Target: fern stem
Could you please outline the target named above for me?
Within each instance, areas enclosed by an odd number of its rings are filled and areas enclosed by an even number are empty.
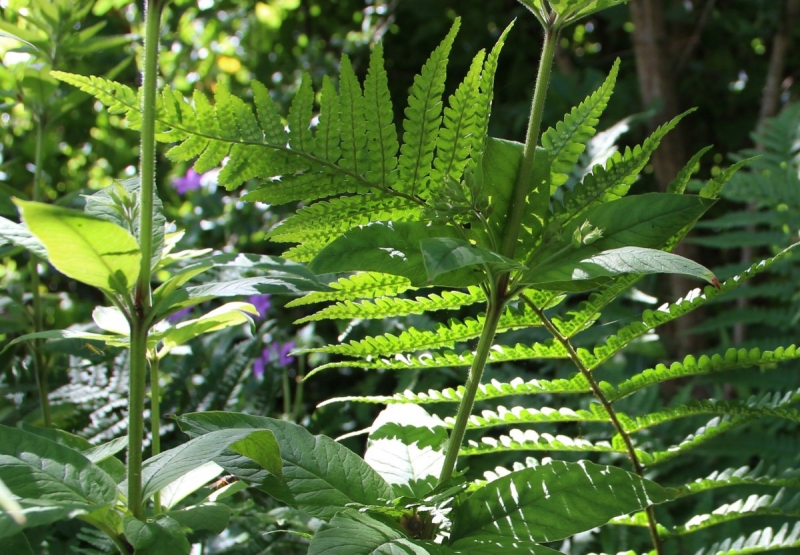
[[[48,371],[41,340],[37,339],[32,342],[32,357],[37,387],[40,400],[40,406],[44,427],[50,427],[52,422],[49,400]],[[34,175],[32,200],[40,203],[42,195],[42,180],[43,176],[42,165],[43,161],[45,116],[42,110],[39,110],[36,119],[36,132],[34,162]],[[40,288],[40,280],[38,272],[39,260],[37,256],[32,254],[29,263],[29,269],[31,276],[31,286],[34,333],[44,331],[43,316],[43,311]]]
[[[526,199],[529,192],[533,170],[536,147],[538,143],[541,123],[558,36],[558,32],[550,28],[545,28],[544,41],[537,78],[534,90],[522,162],[518,170],[508,222],[506,226],[506,236],[504,241],[502,254],[509,258],[513,258],[515,252],[522,220],[527,206]]]
[[[568,338],[564,336],[548,318],[543,309],[538,308],[532,300],[523,293],[518,296],[537,314],[546,330],[567,350],[569,358],[588,382],[594,395],[604,408],[613,426],[624,442],[627,453],[632,463],[634,471],[640,478],[644,478],[644,468],[636,453],[632,439],[621,423],[611,403],[605,396],[588,368],[584,365],[575,349]],[[655,550],[656,555],[662,555],[663,551],[657,529],[657,522],[653,506],[648,506],[645,510],[648,522],[648,527]]]
[[[485,366],[505,304],[503,300],[493,295],[488,302],[484,325],[473,361],[465,385],[465,390],[455,418],[455,423],[449,439],[446,451],[446,456],[439,479],[440,484],[451,477],[456,465],[460,448],[463,441],[468,423]]]
[[[140,214],[139,239],[141,255],[141,268],[134,291],[134,311],[131,316],[129,424],[128,459],[128,507],[132,515],[140,520],[143,516],[142,481],[142,450],[144,434],[144,403],[146,380],[148,322],[151,305],[151,289],[150,291],[154,194],[155,170],[155,119],[158,60],[158,45],[160,18],[163,1],[150,0],[145,3],[144,59],[143,63],[142,112],[140,155]]]

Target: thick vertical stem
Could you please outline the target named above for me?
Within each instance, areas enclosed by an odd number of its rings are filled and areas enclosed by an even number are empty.
[[[534,159],[539,138],[541,123],[558,36],[557,32],[552,29],[546,29],[538,73],[532,100],[523,158],[514,187],[513,200],[506,227],[506,236],[503,243],[502,254],[513,259],[519,234],[519,230],[526,207],[526,198],[530,190]]]
[[[141,268],[134,290],[134,310],[131,316],[129,427],[128,464],[128,507],[133,516],[141,519],[143,515],[142,482],[142,449],[144,433],[143,415],[147,367],[147,324],[151,302],[151,293],[150,289],[153,221],[153,197],[155,193],[155,117],[159,27],[162,4],[156,1],[146,2],[145,21],[140,158],[140,214],[139,239],[141,254]]]
[[[526,198],[529,192],[535,156],[552,65],[555,53],[558,32],[549,28],[545,30],[544,41],[536,83],[534,90],[523,158],[514,187],[513,200],[507,220],[506,231],[502,246],[502,253],[509,258],[513,258],[526,205]],[[455,468],[460,450],[491,346],[495,336],[498,323],[505,306],[509,274],[502,274],[494,285],[492,294],[488,304],[484,325],[472,365],[469,372],[464,391],[449,440],[444,465],[439,479],[440,483],[450,478]]]
[[[46,428],[51,425],[51,417],[49,401],[48,371],[41,340],[36,339],[32,344],[33,348],[32,357],[40,402],[43,424]],[[34,161],[34,176],[32,200],[36,202],[41,202],[41,184],[43,173],[42,169],[44,145],[45,116],[40,110],[36,119],[36,137]],[[31,276],[31,284],[34,333],[44,331],[43,316],[40,288],[40,282],[38,270],[39,262],[38,257],[32,255],[29,264],[29,269]]]
[[[473,362],[468,375],[463,396],[459,405],[454,427],[451,433],[447,447],[446,456],[439,480],[440,484],[451,477],[457,463],[458,455],[466,430],[468,421],[471,414],[477,392],[485,366],[487,358],[495,336],[499,320],[503,312],[505,304],[497,299],[493,299],[489,302],[482,332],[479,341]]]

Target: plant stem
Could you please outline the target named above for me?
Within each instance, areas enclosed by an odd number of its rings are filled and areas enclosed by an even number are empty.
[[[52,422],[49,401],[48,371],[41,340],[37,339],[32,344],[33,349],[32,356],[44,427],[50,427]],[[36,119],[36,136],[34,162],[34,176],[32,198],[33,202],[41,202],[41,183],[43,175],[42,166],[43,160],[45,117],[43,111],[39,110]],[[43,310],[40,291],[40,280],[38,271],[39,261],[35,255],[31,255],[29,263],[29,269],[31,277],[32,301],[34,333],[44,331],[43,316]]]
[[[497,327],[505,306],[505,302],[495,297],[488,302],[484,324],[475,355],[467,379],[463,396],[460,402],[453,429],[448,442],[445,459],[439,479],[440,484],[451,477],[456,465],[460,448],[463,441],[469,419],[488,356],[496,333]]]
[[[282,378],[283,404],[283,411],[285,418],[289,418],[291,413],[291,396],[288,369],[284,367],[282,370]]]
[[[160,454],[160,388],[159,365],[159,360],[157,356],[152,356],[150,362],[150,381],[151,413],[150,417],[151,423],[151,433],[152,437],[151,444],[151,452],[152,456]],[[160,491],[154,494],[154,513],[159,514],[162,512]]]
[[[526,209],[526,198],[529,193],[541,123],[558,36],[557,31],[546,27],[541,58],[531,105],[531,109],[523,154],[523,159],[517,174],[511,207],[505,230],[506,234],[503,246],[502,254],[510,259],[514,257],[522,219]]]
[[[644,478],[644,468],[637,454],[630,435],[621,423],[611,403],[605,396],[590,371],[583,363],[568,338],[563,335],[548,318],[542,309],[538,308],[526,295],[521,294],[520,298],[536,313],[545,328],[567,350],[569,358],[577,368],[582,376],[587,380],[594,395],[604,408],[613,426],[623,441],[628,455],[632,463],[634,471],[640,478]],[[657,522],[653,506],[647,506],[645,510],[648,521],[648,527],[655,550],[656,555],[661,555],[663,551],[657,529]]]
[[[303,388],[305,372],[305,356],[298,356],[298,373],[295,380],[296,385],[292,416],[292,422],[297,423],[299,418],[303,399]]]
[[[151,0],[145,3],[145,20],[140,158],[140,214],[139,237],[141,256],[141,266],[134,292],[134,311],[131,315],[130,372],[128,467],[128,507],[133,516],[141,519],[143,515],[142,482],[142,448],[144,433],[143,415],[146,380],[148,323],[151,304],[151,292],[150,288],[153,220],[153,203],[155,176],[155,116],[158,61],[158,45],[161,3]]]

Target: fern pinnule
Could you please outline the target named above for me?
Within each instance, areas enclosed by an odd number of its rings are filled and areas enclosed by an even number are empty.
[[[341,117],[340,115],[341,131],[341,158],[339,162],[339,166],[351,171],[356,175],[365,175],[368,169],[367,142],[365,130],[366,123],[365,114],[365,102],[361,85],[356,76],[348,56],[344,55],[341,60],[340,67],[339,88]]]
[[[288,134],[278,112],[277,108],[266,87],[261,83],[254,80],[251,84],[257,116],[261,127],[264,132],[265,140],[270,144],[285,146],[288,142]]]
[[[541,423],[579,422],[583,423],[590,422],[606,423],[610,420],[604,408],[598,404],[592,403],[589,410],[582,409],[574,410],[564,407],[557,409],[545,407],[539,409],[517,406],[510,408],[500,406],[493,410],[483,410],[480,415],[471,415],[468,424],[468,429],[483,429],[501,426]],[[446,417],[443,421],[446,427],[453,428],[454,418]]]
[[[699,169],[699,162],[703,155],[711,149],[714,145],[710,145],[703,148],[692,157],[680,171],[673,181],[671,181],[667,188],[667,193],[678,194],[683,194],[691,178]]]
[[[604,83],[568,114],[553,128],[549,128],[542,134],[541,141],[543,147],[547,150],[551,165],[551,193],[567,181],[569,172],[573,169],[580,155],[585,149],[586,144],[596,132],[595,128],[613,93],[621,61],[617,59]]]
[[[319,157],[331,163],[336,163],[341,156],[340,135],[341,130],[340,117],[339,97],[331,80],[326,74],[323,78],[320,100],[319,120],[314,141],[314,149]]]
[[[460,19],[456,19],[448,34],[430,56],[423,67],[421,73],[414,78],[403,122],[403,141],[398,162],[398,181],[395,186],[398,191],[422,198],[427,198],[430,185],[428,180],[434,155],[434,151],[440,127],[442,106],[441,99],[445,88],[446,69],[451,48],[460,25]]]
[[[800,548],[800,521],[793,524],[785,523],[777,529],[767,527],[746,535],[724,539],[698,551],[693,555],[746,555],[793,548]]]
[[[741,416],[726,416],[713,418],[678,443],[671,446],[666,449],[649,453],[643,453],[640,460],[644,465],[651,466],[672,460],[713,440],[732,430],[740,427],[755,419],[755,417]]]
[[[503,31],[487,57],[480,78],[479,90],[481,94],[475,106],[476,130],[473,140],[472,152],[476,154],[483,152],[485,139],[488,135],[489,120],[494,93],[494,82],[500,55],[506,39],[514,24],[513,20]]]
[[[310,128],[314,101],[314,92],[310,84],[311,79],[309,75],[305,74],[296,92],[291,104],[288,117],[289,131],[289,145],[292,150],[314,154],[314,142]]]
[[[368,73],[364,85],[365,112],[367,140],[370,168],[365,175],[371,182],[380,184],[383,189],[387,189],[394,184],[397,178],[397,155],[399,148],[397,133],[394,122],[394,114],[388,84],[387,74],[384,65],[382,43],[377,43],[372,51]]]
[[[784,488],[774,495],[765,494],[763,495],[753,494],[732,503],[726,503],[716,508],[712,513],[695,515],[685,524],[675,527],[674,533],[680,535],[697,532],[712,526],[749,517],[766,516],[782,518],[800,518],[800,492],[791,497]]]

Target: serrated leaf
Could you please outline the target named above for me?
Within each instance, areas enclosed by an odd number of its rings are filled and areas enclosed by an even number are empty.
[[[136,551],[153,555],[189,555],[191,547],[180,523],[168,515],[160,515],[153,520],[145,522],[130,516],[125,516],[123,520],[124,535]]]
[[[616,467],[596,465],[587,461],[576,463],[553,461],[548,464],[511,473],[482,487],[453,510],[451,517],[454,523],[451,533],[451,541],[472,537],[490,540],[495,537],[534,542],[546,542],[558,540],[603,524],[614,517],[674,498],[679,492],[663,488],[657,484]]]
[[[505,257],[489,250],[478,247],[462,239],[438,237],[420,240],[420,246],[426,271],[428,276],[428,282],[433,283],[438,276],[460,269],[475,266],[485,266],[493,270],[498,271],[517,269],[524,269],[524,266],[511,259]]]

